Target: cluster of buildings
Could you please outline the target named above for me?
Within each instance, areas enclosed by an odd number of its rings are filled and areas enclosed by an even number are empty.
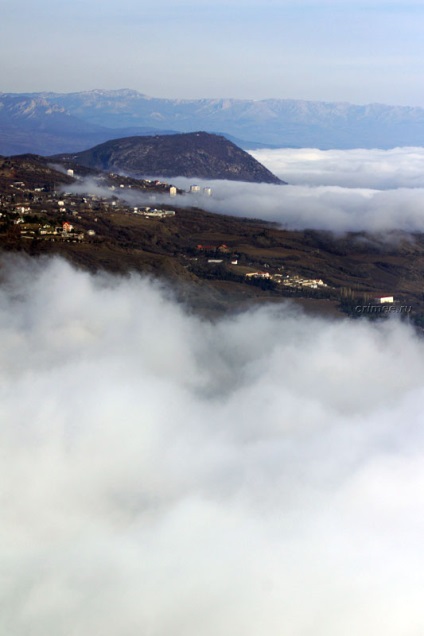
[[[314,279],[305,277],[295,274],[286,274],[280,273],[284,267],[273,268],[278,270],[273,274],[269,264],[265,263],[260,266],[269,271],[263,271],[259,270],[246,272],[247,267],[241,264],[239,272],[244,272],[245,281],[266,280],[288,287],[299,289],[310,289],[316,290],[329,287],[322,279]],[[219,264],[226,263],[235,266],[239,265],[239,261],[240,255],[233,253],[231,248],[225,244],[216,245],[204,244],[196,244],[196,252],[207,257],[207,264]],[[237,269],[232,271],[239,271]]]
[[[13,237],[29,240],[80,242],[93,240],[96,235],[96,230],[87,228],[87,222],[96,222],[98,215],[111,212],[136,213],[144,217],[161,219],[175,216],[175,210],[160,209],[147,207],[141,208],[133,208],[112,191],[132,187],[131,180],[109,174],[110,180],[103,185],[104,178],[98,179],[98,185],[106,191],[81,194],[56,191],[54,183],[32,183],[28,184],[23,181],[8,182],[0,191],[0,233],[10,232],[13,227]],[[142,189],[150,190],[152,199],[157,192],[177,193],[177,189],[168,184],[152,181],[142,181]],[[67,175],[73,177],[73,169],[67,169]],[[134,187],[132,192],[136,193],[138,188]],[[109,188],[110,194],[106,193]]]
[[[295,288],[308,288],[313,289],[324,288],[329,286],[321,280],[323,279],[310,279],[302,277],[298,275],[294,275],[272,274],[268,272],[262,272],[259,271],[255,272],[250,272],[245,274],[245,278],[249,280],[262,279],[270,280],[276,283],[286,285],[284,286]]]
[[[138,215],[142,216],[146,218],[167,218],[175,216],[176,212],[173,210],[159,209],[147,207],[139,208],[134,206],[133,212]]]
[[[52,241],[83,242],[87,237],[92,238],[97,234],[91,229],[86,232],[77,230],[70,222],[64,222],[60,225],[53,225],[46,223],[25,223],[22,218],[19,218],[14,221],[14,224],[19,226],[20,236],[24,239],[37,239]]]
[[[189,190],[189,194],[202,194],[209,197],[212,196],[212,188],[208,187],[203,187],[202,189],[199,185],[195,185],[195,184],[190,186]]]
[[[65,194],[39,187],[26,186],[24,182],[16,182],[11,185],[10,190],[0,194],[0,225],[3,232],[7,232],[9,228],[14,228],[13,233],[15,237],[19,236],[23,239],[57,241],[80,242],[91,238],[95,235],[95,231],[91,229],[82,229],[79,222],[82,213],[93,208],[86,198],[77,195]],[[68,219],[72,218],[72,223]]]

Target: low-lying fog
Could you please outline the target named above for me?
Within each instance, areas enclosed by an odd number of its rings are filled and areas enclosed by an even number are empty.
[[[424,187],[424,147],[402,147],[388,150],[374,149],[329,150],[325,151],[311,148],[294,149],[256,150],[249,153],[281,178],[294,185],[337,186],[348,188],[367,188],[379,190],[383,189]]]
[[[329,321],[300,314],[289,306],[259,309],[211,324],[185,312],[167,288],[138,277],[115,279],[78,272],[60,260],[25,261],[9,256],[1,260],[0,313],[1,363],[0,372],[0,588],[1,594],[0,633],[12,636],[218,636],[309,636],[415,636],[424,632],[422,593],[424,582],[424,435],[422,412],[424,397],[424,343],[409,327],[394,320],[378,325],[360,321]]]
[[[253,218],[259,218],[277,222],[287,229],[320,229],[342,233],[348,231],[365,231],[376,233],[388,231],[424,232],[424,148],[399,148],[391,150],[333,150],[299,149],[257,150],[250,153],[282,179],[290,183],[286,186],[244,183],[229,181],[209,181],[181,178],[163,178],[187,190],[194,182],[203,187],[212,186],[213,196],[193,195],[173,199],[157,197],[156,203],[170,203],[176,206],[196,205],[210,211]],[[129,198],[136,205],[150,204],[148,198]]]

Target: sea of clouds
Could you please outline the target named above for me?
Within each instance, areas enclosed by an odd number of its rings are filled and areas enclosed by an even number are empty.
[[[24,260],[10,256],[1,260],[0,311],[0,633],[12,636],[141,636],[251,636],[280,634],[286,636],[415,636],[424,632],[422,593],[424,582],[424,429],[421,422],[424,397],[424,343],[409,326],[392,319],[381,324],[344,320],[331,321],[302,314],[291,305],[256,309],[211,323],[183,309],[166,286],[138,276],[119,278],[84,273],[59,260]]]
[[[389,150],[339,150],[295,149],[257,150],[250,153],[289,185],[285,186],[219,181],[197,181],[203,187],[207,185],[213,187],[213,197],[209,199],[203,196],[197,197],[196,204],[211,211],[252,218],[260,218],[279,223],[284,228],[297,230],[310,229],[331,231],[335,233],[344,233],[350,231],[364,231],[376,234],[389,231],[424,232],[424,148],[396,148]],[[172,180],[187,190],[192,180],[179,178]],[[194,198],[186,196],[187,204]]]

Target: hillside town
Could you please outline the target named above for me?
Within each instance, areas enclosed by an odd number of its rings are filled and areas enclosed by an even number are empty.
[[[348,276],[333,256],[335,249],[331,239],[320,234],[287,232],[277,226],[243,218],[238,219],[205,211],[202,207],[202,199],[213,196],[211,188],[192,184],[187,191],[161,180],[139,179],[114,173],[104,173],[69,164],[51,165],[43,157],[28,156],[0,158],[0,245],[7,250],[23,251],[34,256],[41,254],[58,254],[85,267],[95,270],[100,266],[115,272],[136,271],[172,275],[175,279],[207,282],[221,288],[231,284],[231,294],[319,299],[339,303],[344,311],[358,315],[354,299],[361,297],[368,301],[380,293],[385,298],[393,296],[393,290],[385,284],[370,285],[365,278],[358,287],[359,277],[353,273]],[[352,259],[351,266],[355,272],[355,263]]]
[[[131,198],[137,197],[137,192],[147,195],[153,202],[157,195],[177,196],[178,191],[176,187],[159,181],[144,180],[136,183],[135,189],[132,179],[123,178],[111,173],[108,178],[102,177],[96,180],[92,187],[93,191],[102,190],[102,193],[80,193],[63,191],[53,183],[27,183],[23,181],[15,181],[2,188],[0,194],[0,233],[8,232],[20,237],[24,240],[80,242],[93,240],[96,235],[97,216],[113,212],[117,213],[134,213],[145,218],[165,219],[175,215],[175,211],[164,207],[159,209],[155,207],[134,207],[128,203],[123,195],[125,190],[131,194]],[[68,177],[74,178],[74,170],[69,168],[66,172]],[[91,227],[87,227],[87,221],[91,223]]]

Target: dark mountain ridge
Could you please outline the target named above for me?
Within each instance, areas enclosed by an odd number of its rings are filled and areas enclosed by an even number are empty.
[[[201,132],[161,136],[139,136],[112,140],[85,151],[68,155],[56,155],[51,159],[63,161],[71,161],[90,168],[107,171],[119,171],[138,176],[184,177],[210,179],[219,179],[276,184],[284,183],[250,155],[222,136]]]

